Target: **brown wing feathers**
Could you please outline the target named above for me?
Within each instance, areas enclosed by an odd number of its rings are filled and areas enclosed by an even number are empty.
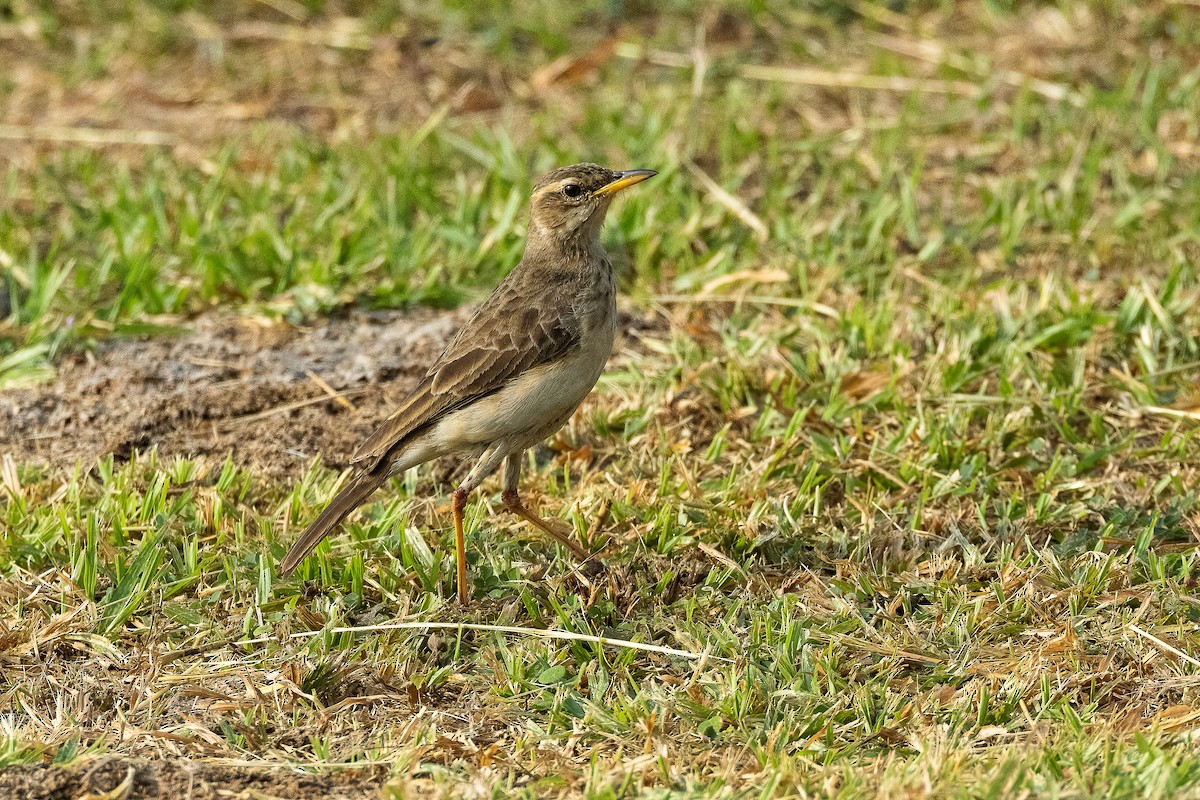
[[[551,294],[545,286],[535,286],[521,277],[521,264],[481,306],[431,368],[422,382],[370,437],[361,444],[353,460],[372,471],[385,459],[389,459],[408,436],[454,409],[497,390],[518,374],[534,366],[559,358],[579,343],[579,334],[573,319],[549,312],[558,305],[552,300],[545,303],[546,311],[529,308],[529,295],[535,292],[545,295]],[[520,314],[522,325],[515,329],[510,318]]]
[[[359,446],[354,458],[360,470],[294,543],[280,564],[281,574],[289,574],[331,530],[387,480],[389,466],[411,435],[453,410],[497,390],[526,369],[557,359],[579,343],[579,332],[570,317],[564,317],[551,296],[555,289],[523,279],[520,265],[482,305],[401,405]],[[529,295],[536,293],[546,298],[542,306],[529,306]],[[513,327],[511,317],[520,313],[521,325]]]

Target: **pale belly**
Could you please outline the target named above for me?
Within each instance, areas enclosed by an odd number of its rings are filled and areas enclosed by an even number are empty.
[[[460,451],[503,441],[504,449],[515,452],[543,440],[563,425],[591,391],[603,370],[612,348],[615,331],[615,319],[602,319],[584,336],[579,349],[553,362],[529,370],[496,392],[446,416],[431,429],[429,438],[434,447],[445,452]]]

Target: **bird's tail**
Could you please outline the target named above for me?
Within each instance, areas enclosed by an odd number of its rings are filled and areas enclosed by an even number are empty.
[[[280,562],[280,573],[284,576],[288,575],[325,537],[336,526],[386,481],[387,473],[364,472],[353,477],[348,485],[342,489],[318,516],[303,532]]]

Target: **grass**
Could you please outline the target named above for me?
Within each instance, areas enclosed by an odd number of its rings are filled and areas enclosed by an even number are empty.
[[[626,49],[579,82],[532,97],[527,77],[554,57],[596,44],[616,6],[527,4],[500,23],[466,3],[424,13],[441,38],[432,81],[456,72],[458,95],[414,81],[420,113],[389,121],[371,62],[420,21],[359,8],[283,3],[172,16],[141,3],[18,10],[37,30],[17,56],[43,64],[69,100],[104,79],[157,70],[203,56],[187,81],[227,75],[239,103],[265,102],[263,119],[196,130],[165,114],[171,148],[30,145],[9,158],[0,226],[7,318],[0,326],[0,381],[11,387],[43,382],[64,356],[112,337],[168,332],[219,306],[293,325],[356,308],[454,304],[479,298],[521,257],[525,192],[538,169],[585,158],[662,173],[614,209],[605,239],[624,272],[625,306],[653,323],[628,334],[593,396],[527,478],[540,504],[603,550],[607,572],[587,580],[524,527],[501,516],[494,482],[472,504],[468,537],[475,606],[455,607],[448,506],[426,470],[395,482],[288,580],[273,565],[340,480],[317,462],[294,484],[257,475],[252,464],[159,458],[152,452],[71,467],[3,462],[0,477],[0,764],[78,761],[101,753],[291,764],[312,770],[386,764],[386,798],[424,791],[512,796],[1200,797],[1197,679],[1197,420],[1200,98],[1195,11],[1182,4],[800,5],[731,2],[703,14],[624,8]],[[281,16],[281,26],[328,33],[339,15],[355,17],[368,50],[262,41],[216,45],[196,31]],[[689,650],[698,661],[604,644],[480,630],[388,630],[393,621],[509,625]],[[295,99],[271,94],[287,59],[301,65],[296,92],[334,107],[330,126],[289,122]],[[747,64],[815,67],[848,77],[849,87],[815,86],[804,72],[759,81],[738,71]],[[856,86],[877,74],[923,81],[903,93]],[[493,95],[497,107],[472,112],[461,91],[468,83]],[[701,47],[708,69],[669,66]],[[705,189],[699,168],[734,199]],[[148,18],[154,37],[130,36]]]

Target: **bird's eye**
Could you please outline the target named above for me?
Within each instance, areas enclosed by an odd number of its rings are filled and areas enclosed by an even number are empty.
[[[566,184],[562,189],[563,194],[569,198],[577,198],[582,195],[583,191],[579,185],[571,183],[573,184]]]

